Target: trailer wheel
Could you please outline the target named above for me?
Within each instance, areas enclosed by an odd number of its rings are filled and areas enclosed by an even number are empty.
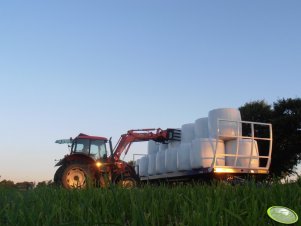
[[[134,177],[130,176],[121,176],[123,175],[119,176],[115,182],[117,186],[122,187],[120,188],[125,188],[130,189],[136,187],[137,187],[137,181]]]
[[[64,188],[71,189],[83,189],[89,187],[91,184],[93,180],[92,174],[91,172],[86,165],[78,164],[72,164],[68,166],[67,166],[64,171],[62,177],[62,184]]]

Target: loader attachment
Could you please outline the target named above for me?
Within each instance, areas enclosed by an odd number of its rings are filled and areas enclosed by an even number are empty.
[[[176,141],[181,141],[181,130],[179,129],[167,129],[168,137],[169,140]]]

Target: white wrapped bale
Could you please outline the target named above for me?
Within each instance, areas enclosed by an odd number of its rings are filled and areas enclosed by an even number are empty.
[[[164,151],[168,148],[168,144],[162,143],[160,143],[159,146],[159,151]]]
[[[180,171],[191,170],[190,157],[191,143],[181,143],[179,150],[178,148],[177,157],[177,170]]]
[[[170,141],[168,144],[168,149],[173,149],[179,147],[181,142],[179,141]]]
[[[155,175],[156,173],[156,154],[157,153],[148,155],[148,175]]]
[[[148,176],[148,156],[145,156],[141,158],[139,162],[139,176]]]
[[[209,137],[208,124],[208,117],[203,117],[205,118],[200,118],[196,120],[195,121],[194,126],[195,138],[207,138]]]
[[[151,140],[149,141],[148,142],[148,152],[149,156],[151,154],[156,154],[159,150],[159,143],[154,142],[156,141]]]
[[[194,123],[190,123],[186,124],[183,124],[181,128],[181,143],[187,143],[192,141],[195,137],[194,127],[195,127]]]
[[[140,159],[137,159],[135,163],[135,170],[136,174],[139,174],[139,165]]]
[[[165,164],[166,172],[173,172],[177,171],[177,149],[179,148],[168,148],[165,152]]]
[[[218,137],[218,133],[221,137],[218,139],[227,140],[233,139],[233,136],[241,136],[242,132],[241,131],[241,123],[237,123],[239,122],[237,121],[241,121],[241,117],[240,113],[238,109],[230,108],[222,108],[218,109],[215,109],[210,111],[208,115],[208,121],[209,137],[214,139]],[[218,123],[218,119],[224,119],[229,120],[236,121],[238,122],[235,122],[219,121],[219,126]]]
[[[236,166],[242,167],[246,167],[248,168],[250,163],[250,167],[253,168],[259,167],[259,159],[258,146],[256,141],[251,139],[237,139],[233,140],[227,141],[225,143],[225,150],[226,154],[232,154],[236,155],[236,151],[239,155],[243,155],[247,157],[238,157],[237,159]],[[226,156],[226,166],[235,166],[235,157]],[[251,160],[251,165],[250,162],[250,158]]]
[[[192,145],[190,153],[190,161],[192,169],[211,167],[214,160],[214,156],[215,150],[216,148],[217,157],[216,155],[216,166],[224,166],[225,164],[225,149],[224,142],[221,140],[217,141],[216,139],[200,138],[192,141]],[[219,155],[224,155],[222,156],[218,156]]]
[[[167,149],[166,150],[162,150],[157,153],[156,156],[156,173],[158,174],[162,174],[166,173],[165,162],[165,153]]]

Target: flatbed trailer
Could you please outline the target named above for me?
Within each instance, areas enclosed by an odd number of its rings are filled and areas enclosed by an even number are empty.
[[[163,174],[146,176],[141,176],[140,179],[142,181],[163,180],[176,181],[180,180],[193,179],[200,179],[205,175],[209,175],[211,174],[212,176],[216,174],[229,174],[237,176],[244,174],[250,174],[257,175],[268,174],[268,170],[262,170],[244,169],[226,168],[228,169],[222,168],[224,169],[218,168],[212,169],[214,168],[208,167],[210,168],[205,168],[195,169],[187,171],[183,171],[173,172]]]

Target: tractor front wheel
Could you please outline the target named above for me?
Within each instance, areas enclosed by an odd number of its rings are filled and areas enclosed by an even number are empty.
[[[137,181],[134,177],[130,176],[122,176],[118,177],[118,178],[116,182],[117,186],[124,188],[130,189],[136,187],[137,185]]]
[[[68,166],[67,166],[64,171],[62,175],[62,184],[64,188],[71,189],[82,189],[86,188],[90,185],[93,180],[92,174],[88,167],[86,165],[78,164],[72,164]]]

